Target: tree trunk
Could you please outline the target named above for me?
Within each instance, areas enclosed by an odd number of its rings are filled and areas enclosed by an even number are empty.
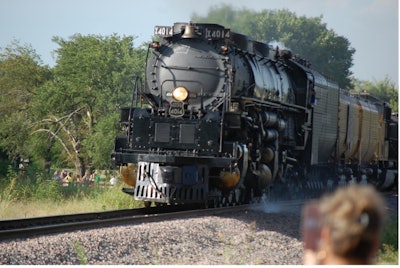
[[[84,174],[85,168],[84,162],[82,158],[78,155],[75,159],[74,163],[76,171],[76,174],[80,176],[80,178],[82,178]]]

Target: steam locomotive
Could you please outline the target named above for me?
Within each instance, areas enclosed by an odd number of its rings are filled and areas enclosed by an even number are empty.
[[[120,169],[121,177],[128,186],[122,190],[148,205],[153,202],[160,204],[202,203],[218,205],[250,202],[262,196],[299,195],[350,183],[372,183],[383,190],[394,186],[397,182],[397,120],[393,120],[390,105],[366,94],[352,95],[340,89],[338,84],[312,69],[307,61],[294,56],[288,51],[257,41],[216,24],[176,23],[172,26],[156,26],[154,32],[159,41],[153,41],[149,47],[145,79],[148,86],[143,87],[138,79],[133,95],[131,106],[121,108],[120,123],[124,134],[116,137],[112,160]]]

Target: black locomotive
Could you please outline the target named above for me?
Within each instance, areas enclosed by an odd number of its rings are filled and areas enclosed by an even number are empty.
[[[159,37],[160,42],[153,41],[149,48],[146,76],[147,87],[136,87],[131,107],[122,107],[120,123],[125,134],[116,138],[112,160],[120,167],[121,177],[130,187],[122,190],[147,204],[152,202],[174,204],[194,202],[219,204],[249,202],[265,194],[271,196],[285,194],[292,196],[349,183],[373,183],[379,188],[391,188],[397,181],[397,122],[392,119],[390,106],[370,96],[361,94],[353,96],[340,89],[336,83],[311,68],[307,61],[294,57],[290,51],[275,48],[215,24],[174,23],[174,26],[155,26],[155,35]]]

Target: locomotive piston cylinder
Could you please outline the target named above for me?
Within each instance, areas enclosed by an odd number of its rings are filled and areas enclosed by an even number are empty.
[[[264,126],[267,127],[275,126],[278,121],[278,115],[276,113],[265,111],[267,112],[262,113],[262,117]]]
[[[286,126],[286,121],[282,119],[279,119],[277,123],[277,128],[279,132],[280,130],[280,132],[284,130],[285,130]]]
[[[266,132],[265,133],[264,140],[267,141],[273,141],[277,139],[279,135],[278,131],[274,129],[268,129],[264,131]]]

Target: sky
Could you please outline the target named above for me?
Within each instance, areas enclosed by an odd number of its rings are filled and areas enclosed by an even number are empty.
[[[349,40],[352,47],[356,49],[351,70],[356,78],[361,80],[376,81],[383,80],[386,76],[398,86],[398,78],[399,74],[398,63],[399,58],[398,47],[399,42],[398,33],[398,0],[221,0],[154,0],[150,1],[134,0],[0,0],[0,47],[4,48],[14,40],[18,40],[21,45],[31,45],[39,55],[45,65],[54,66],[55,62],[52,52],[59,46],[51,40],[55,36],[67,39],[77,33],[84,35],[100,35],[107,36],[115,33],[121,36],[135,36],[134,45],[138,46],[147,41],[151,41],[154,25],[161,25],[172,26],[174,22],[189,22],[193,12],[205,17],[209,10],[219,6],[223,3],[228,4],[237,9],[245,8],[257,12],[262,10],[285,9],[295,13],[299,16],[314,17],[322,16],[322,22],[327,24],[327,28],[335,31],[339,36],[343,36]]]

